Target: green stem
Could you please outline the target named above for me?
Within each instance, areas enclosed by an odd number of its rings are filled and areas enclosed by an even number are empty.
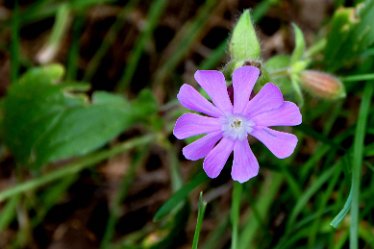
[[[168,2],[169,1],[163,0],[158,0],[153,2],[150,9],[148,14],[148,18],[143,32],[139,37],[135,44],[135,48],[132,51],[130,57],[129,55],[129,60],[125,68],[125,72],[119,82],[117,88],[118,91],[123,91],[130,83],[137,67],[142,54],[146,46],[146,44],[151,38],[153,32],[158,22],[160,17],[164,10]]]
[[[297,98],[299,103],[299,106],[302,107],[304,103],[304,98],[301,90],[297,80],[296,77],[291,76],[291,82],[294,89],[296,93]]]
[[[199,10],[195,18],[191,22],[187,23],[180,28],[180,30],[174,38],[170,43],[169,47],[174,50],[172,54],[167,58],[161,59],[165,61],[159,69],[154,77],[153,84],[158,87],[163,87],[165,79],[169,73],[174,71],[177,66],[185,57],[189,50],[201,33],[207,22],[209,18],[206,18],[212,11],[217,4],[217,1],[207,0],[204,4]]]
[[[171,185],[173,192],[175,192],[180,189],[183,185],[183,181],[180,170],[179,161],[177,157],[177,153],[175,149],[171,143],[167,140],[165,140],[166,144],[165,148],[167,152],[168,157],[167,155],[168,162],[171,178]]]
[[[59,6],[56,16],[55,23],[53,27],[52,32],[49,38],[49,46],[54,46],[60,43],[67,29],[70,24],[70,9],[69,5],[66,3]]]
[[[282,68],[275,70],[267,72],[270,74],[271,78],[272,79],[279,78],[287,76],[290,76],[290,68],[288,67],[284,67],[286,68]]]
[[[207,204],[208,203],[204,201],[202,196],[202,192],[200,192],[200,196],[198,206],[198,213],[197,222],[194,234],[193,240],[192,249],[197,249],[198,247],[198,242],[201,229],[204,215]]]
[[[276,198],[277,193],[278,193],[281,186],[284,181],[284,177],[283,174],[276,173],[271,171],[266,177],[266,179],[261,188],[259,192],[257,200],[252,205],[258,210],[258,214],[256,217],[255,212],[251,212],[245,219],[243,223],[245,224],[240,235],[239,245],[239,249],[255,248],[254,245],[256,234],[260,229],[263,222],[266,221],[267,214],[268,214],[272,204]]]
[[[122,9],[120,13],[117,15],[116,20],[112,25],[109,30],[105,36],[99,49],[98,49],[86,68],[85,73],[83,77],[84,81],[91,81],[91,80],[101,63],[103,58],[108,51],[113,45],[118,36],[118,32],[123,28],[126,22],[124,20],[132,10],[133,11],[134,7],[138,4],[139,0],[129,0]]]
[[[15,6],[13,12],[11,22],[11,42],[10,46],[11,62],[11,82],[14,83],[17,81],[19,72],[19,60],[20,56],[19,52],[20,50],[19,29],[19,12],[18,1],[15,1],[14,6]]]
[[[352,200],[352,186],[349,193],[349,194],[345,203],[342,209],[341,210],[330,223],[330,225],[336,229],[349,211],[351,206]]]
[[[359,196],[360,192],[361,172],[363,156],[364,140],[366,132],[366,125],[370,109],[370,105],[374,87],[374,82],[367,82],[364,89],[363,98],[360,107],[356,129],[355,134],[353,148],[352,183],[352,192],[351,213],[350,236],[350,249],[358,249],[358,238],[359,216]]]
[[[374,80],[374,74],[363,74],[361,75],[354,75],[341,78],[342,81],[347,82],[366,81],[364,80]]]
[[[232,232],[231,245],[231,249],[237,249],[238,247],[239,224],[240,209],[242,186],[240,183],[234,182],[233,188],[232,201],[231,211],[230,216],[231,214]]]
[[[198,68],[201,69],[205,69],[203,70],[214,68],[219,62],[225,54],[227,47],[228,41],[226,40],[224,40],[217,46],[207,58],[202,61]]]
[[[92,166],[101,161],[128,150],[141,145],[147,144],[151,142],[155,139],[155,135],[147,135],[142,137],[129,140],[111,149],[102,151],[97,153],[86,156],[79,160],[47,174],[16,185],[5,190],[0,193],[0,203],[6,199],[24,192],[32,190],[42,186],[48,183],[61,178],[72,174],[76,174],[87,167]]]
[[[318,41],[305,52],[305,57],[308,58],[309,58],[323,50],[326,46],[327,42],[327,40],[328,39],[324,38]]]
[[[262,0],[264,1],[259,1],[255,8],[253,9],[252,14],[253,22],[257,22],[266,14],[270,7],[280,2],[280,0]]]
[[[16,209],[18,205],[19,201],[19,196],[15,196],[9,200],[6,204],[4,204],[1,210],[0,217],[0,232],[3,232],[13,220],[16,215]]]
[[[80,40],[85,21],[84,16],[80,15],[78,15],[74,17],[74,21],[72,25],[72,32],[71,30],[72,40],[69,49],[66,66],[66,75],[65,79],[68,81],[73,81],[78,78],[77,77],[78,70],[79,64],[78,66],[80,47]],[[86,70],[87,72],[88,68],[88,66]]]
[[[39,52],[37,56],[40,63],[44,64],[49,62],[53,59],[57,52],[59,48],[65,34],[71,22],[70,15],[70,7],[68,3],[64,3],[59,6],[57,11],[54,25],[51,33],[49,37],[48,41]]]

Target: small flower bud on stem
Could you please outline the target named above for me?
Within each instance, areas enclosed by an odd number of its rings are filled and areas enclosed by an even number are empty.
[[[314,70],[306,70],[300,73],[300,84],[303,88],[314,96],[325,99],[332,100],[340,98],[344,98],[346,95],[344,86],[339,79],[330,74]]]

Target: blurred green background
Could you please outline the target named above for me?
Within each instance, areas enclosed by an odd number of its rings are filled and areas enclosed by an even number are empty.
[[[292,158],[278,160],[260,143],[251,140],[251,146],[260,163],[260,175],[244,184],[242,192],[238,248],[374,248],[374,183],[373,179],[374,147],[374,113],[372,96],[374,85],[374,1],[318,0],[314,1],[278,0],[249,1],[177,0],[118,1],[114,0],[30,0],[4,1],[0,3],[0,248],[80,248],[190,248],[194,237],[197,214],[204,206],[199,197],[200,190],[207,204],[199,235],[199,248],[210,249],[229,248],[231,238],[230,213],[232,181],[228,164],[218,179],[208,179],[202,172],[201,161],[191,162],[184,159],[180,152],[185,143],[170,135],[176,118],[185,111],[177,102],[176,95],[180,86],[186,82],[196,86],[193,75],[197,69],[224,69],[229,60],[228,43],[233,27],[243,10],[250,9],[262,52],[262,65],[275,83],[280,83],[288,99],[302,102],[303,124],[291,130],[299,137],[299,144]],[[334,74],[341,81],[346,91],[345,98],[330,98],[328,94],[303,86],[298,77],[307,68]],[[295,46],[300,53],[300,63],[290,64],[288,55],[292,54]],[[293,22],[300,28],[300,34],[291,27]],[[287,73],[276,78],[277,69]],[[305,41],[305,51],[300,44],[302,37]]]

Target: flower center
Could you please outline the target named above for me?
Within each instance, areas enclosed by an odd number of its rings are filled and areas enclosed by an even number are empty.
[[[238,116],[229,116],[225,117],[222,123],[222,130],[225,136],[233,139],[237,139],[241,140],[247,137],[247,134],[251,132],[253,128],[252,128],[254,124],[251,120],[247,120],[246,118]]]

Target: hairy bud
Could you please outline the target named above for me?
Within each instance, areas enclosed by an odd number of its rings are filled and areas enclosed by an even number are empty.
[[[300,83],[301,87],[313,95],[325,99],[332,100],[342,98],[344,98],[346,95],[344,86],[339,79],[330,74],[318,71],[312,70],[306,70],[300,73]]]

